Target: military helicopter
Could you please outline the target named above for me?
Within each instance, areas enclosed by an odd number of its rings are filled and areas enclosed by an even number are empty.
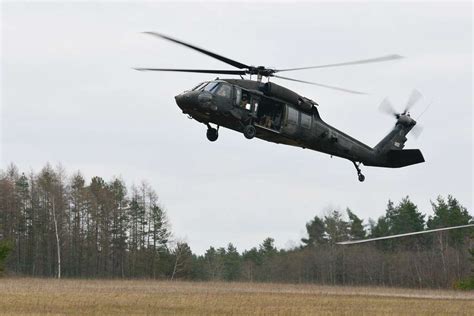
[[[248,140],[256,137],[267,141],[310,149],[350,160],[356,169],[359,181],[363,182],[365,178],[359,165],[394,168],[403,167],[424,162],[424,157],[419,149],[403,149],[407,140],[406,136],[417,123],[409,114],[410,108],[421,98],[421,94],[415,90],[410,97],[403,112],[397,113],[386,98],[381,105],[381,109],[395,116],[396,122],[392,130],[373,148],[340,131],[323,121],[319,114],[316,102],[289,89],[269,81],[270,77],[304,83],[354,94],[365,94],[358,91],[280,76],[281,72],[381,62],[404,58],[398,55],[389,55],[376,58],[317,66],[282,69],[274,69],[263,66],[250,66],[162,34],[154,32],[144,32],[144,33],[182,45],[233,66],[236,70],[200,69],[140,68],[134,68],[141,71],[152,71],[239,75],[242,79],[218,79],[202,82],[192,89],[175,96],[176,102],[184,114],[207,126],[207,139],[212,142],[217,141],[219,127],[225,127],[242,133]],[[250,75],[250,80],[244,79],[243,75]],[[269,78],[267,82],[262,82],[263,77]],[[251,80],[252,76],[256,76],[256,80]],[[211,123],[217,126],[212,128]]]

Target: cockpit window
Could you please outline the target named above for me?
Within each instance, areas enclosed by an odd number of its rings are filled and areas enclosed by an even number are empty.
[[[192,89],[192,91],[197,91],[202,89],[208,82],[204,82],[202,83],[201,83]]]
[[[206,91],[212,92],[214,89],[219,83],[217,82],[211,82],[207,84],[204,89]]]
[[[232,87],[228,84],[222,83],[218,86],[220,87],[217,89],[216,95],[227,98],[229,98],[231,97],[231,93]]]

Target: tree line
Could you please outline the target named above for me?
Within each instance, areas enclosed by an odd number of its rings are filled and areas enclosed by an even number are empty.
[[[407,196],[398,203],[388,201],[385,214],[376,220],[369,219],[366,225],[350,208],[343,212],[335,210],[322,216],[316,216],[306,223],[307,236],[301,239],[301,244],[291,249],[276,249],[273,238],[266,238],[257,246],[240,253],[232,243],[224,247],[211,247],[202,255],[194,254],[187,243],[174,241],[165,211],[158,201],[158,195],[146,182],[127,188],[123,180],[115,178],[108,181],[96,176],[87,183],[79,171],[69,177],[61,167],[53,168],[48,164],[38,173],[30,172],[27,176],[12,165],[0,172],[0,261],[6,257],[7,249],[11,250],[5,264],[10,274],[49,277],[75,277],[140,278],[269,282],[313,283],[337,285],[371,285],[425,287],[450,287],[456,284],[469,284],[474,281],[473,261],[474,253],[474,229],[466,229],[406,237],[358,245],[337,246],[338,241],[378,237],[415,231],[473,223],[472,215],[453,196],[439,197],[432,202],[433,216],[426,217]]]

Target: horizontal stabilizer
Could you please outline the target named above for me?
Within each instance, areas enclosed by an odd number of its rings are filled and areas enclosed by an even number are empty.
[[[390,166],[394,168],[402,167],[411,165],[424,162],[424,157],[419,149],[407,149],[405,150],[389,150],[387,153],[387,160]]]

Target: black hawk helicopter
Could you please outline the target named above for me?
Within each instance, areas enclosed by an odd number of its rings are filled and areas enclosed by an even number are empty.
[[[264,76],[305,83],[355,94],[365,94],[357,91],[275,75],[280,72],[380,62],[404,58],[398,55],[390,55],[369,59],[317,66],[282,69],[274,69],[261,66],[250,66],[159,33],[145,32],[146,33],[187,47],[226,63],[238,69],[234,70],[147,68],[134,68],[141,71],[155,71],[239,75],[243,79],[218,79],[202,82],[192,89],[175,96],[176,103],[184,113],[207,126],[207,138],[211,141],[217,141],[218,131],[221,126],[240,132],[248,139],[256,137],[267,141],[311,149],[350,160],[356,168],[359,181],[364,181],[365,177],[361,172],[360,165],[393,168],[398,168],[424,162],[423,154],[417,149],[403,149],[407,140],[406,136],[417,123],[410,117],[409,110],[422,96],[415,90],[410,97],[403,112],[397,113],[386,98],[380,108],[394,115],[396,119],[395,127],[374,147],[370,147],[324,122],[319,114],[316,102],[272,82],[261,82]],[[257,80],[244,80],[242,75],[255,75]],[[211,127],[211,123],[215,124],[217,128]]]

